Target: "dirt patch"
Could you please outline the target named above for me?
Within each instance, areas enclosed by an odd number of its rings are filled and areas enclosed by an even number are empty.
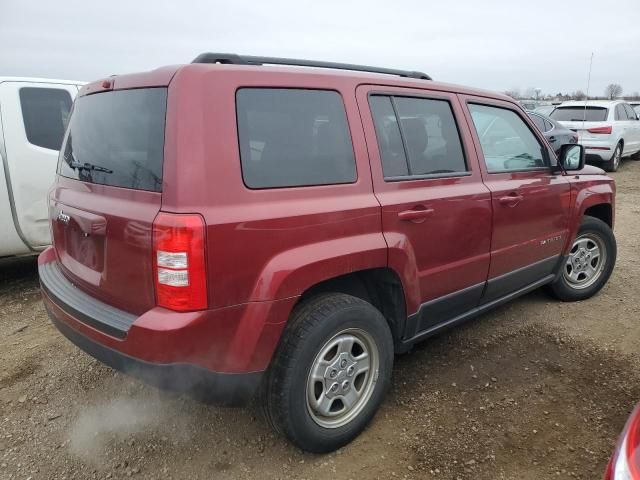
[[[640,396],[638,376],[640,331],[640,207],[640,162],[626,162],[615,176],[618,183],[616,234],[619,246],[618,263],[608,286],[594,299],[574,304],[557,303],[539,290],[450,332],[437,336],[396,360],[393,388],[371,426],[352,444],[330,455],[319,456],[302,453],[274,434],[253,410],[214,408],[188,398],[157,391],[99,364],[69,343],[50,324],[38,296],[35,259],[22,259],[0,262],[0,479],[104,479],[108,478],[239,479],[335,479],[390,478],[495,479],[600,478],[625,419]]]
[[[399,381],[418,386],[418,390],[405,405],[423,416],[409,433],[414,437],[408,442],[415,454],[417,468],[449,478],[549,478],[554,476],[584,478],[600,478],[619,428],[640,396],[640,384],[630,361],[615,354],[530,326],[517,333],[491,336],[487,339],[468,341],[454,334],[445,342],[423,347],[417,355],[424,369],[398,368]]]

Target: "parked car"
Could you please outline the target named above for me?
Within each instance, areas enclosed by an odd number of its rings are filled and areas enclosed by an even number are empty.
[[[633,103],[631,104],[638,118],[640,118],[640,104],[633,104]]]
[[[578,137],[577,133],[565,127],[552,119],[537,112],[527,112],[527,113],[536,126],[542,131],[545,137],[554,149],[556,154],[560,154],[563,145],[568,144],[574,144],[578,142]]]
[[[628,103],[621,101],[591,101],[582,101],[564,102],[551,113],[550,117],[566,127],[578,133],[579,137],[578,142],[586,147],[587,161],[598,163],[607,171],[617,171],[622,158],[627,157],[638,159],[640,155],[640,122],[636,114]]]
[[[214,401],[241,403],[258,395],[271,424],[299,448],[315,452],[330,452],[354,439],[371,420],[389,387],[394,355],[433,335],[545,284],[562,301],[590,298],[604,286],[615,264],[614,182],[599,169],[584,166],[584,148],[565,144],[558,159],[520,106],[507,96],[435,82],[422,73],[320,62],[204,53],[191,64],[106,79],[84,86],[76,102],[61,152],[57,178],[49,196],[53,245],[39,256],[39,273],[44,303],[54,324],[71,341],[102,362],[164,388],[194,391]],[[267,63],[323,68],[265,67]]]
[[[519,102],[520,104],[525,110],[532,111],[538,106],[538,102],[534,100],[520,100]]]
[[[555,109],[557,107],[554,105],[543,105],[535,108],[533,111],[534,112],[548,117]]]
[[[6,77],[0,77],[0,161],[3,165],[0,169],[0,257],[38,252],[50,244],[49,217],[47,202],[47,192],[54,180],[59,150],[73,102],[81,82],[58,80]]]
[[[614,452],[608,464],[603,480],[640,480],[640,457],[637,450],[640,446],[640,408],[638,405],[632,413],[627,422],[621,434]]]

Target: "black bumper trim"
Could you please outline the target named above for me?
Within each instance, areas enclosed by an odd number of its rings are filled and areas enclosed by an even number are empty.
[[[131,326],[136,320],[137,316],[113,307],[98,300],[83,292],[64,276],[57,263],[54,261],[38,266],[41,286],[56,304],[67,313],[82,322],[106,334],[120,339],[125,338]]]
[[[100,344],[81,334],[60,320],[47,308],[50,319],[62,334],[83,351],[105,364],[115,369],[159,388],[171,391],[192,393],[204,400],[222,405],[234,406],[244,404],[253,398],[261,382],[264,372],[235,373],[224,373],[214,372],[199,366],[188,363],[177,363],[161,364],[149,362],[132,357]]]

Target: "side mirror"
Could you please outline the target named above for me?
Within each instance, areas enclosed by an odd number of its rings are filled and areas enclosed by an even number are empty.
[[[561,146],[560,154],[557,161],[568,171],[575,171],[583,169],[585,165],[585,155],[584,146],[577,144],[565,144]]]

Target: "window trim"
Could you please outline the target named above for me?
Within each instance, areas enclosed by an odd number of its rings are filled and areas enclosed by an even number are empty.
[[[18,89],[18,103],[20,107],[20,113],[22,117],[22,129],[28,144],[34,147],[54,152],[59,152],[65,139],[68,125],[70,121],[74,103],[74,99],[67,88],[63,88],[58,84],[48,84],[51,86],[20,86]],[[66,93],[70,101],[70,105],[67,124],[64,128],[61,141],[61,145],[58,149],[54,149],[33,143],[29,137],[25,116],[24,105],[22,95],[23,90],[57,90]]]
[[[459,126],[459,122],[452,104],[451,99],[448,95],[426,94],[403,92],[397,92],[385,90],[371,90],[367,92],[367,104],[369,108],[376,138],[376,144],[380,160],[380,164],[382,171],[382,177],[385,183],[390,183],[404,181],[452,178],[471,176],[473,172],[470,166],[468,152]],[[404,134],[398,113],[394,97],[411,98],[425,100],[445,101],[449,106],[459,139],[465,167],[466,171],[431,174],[412,175],[411,170],[410,161],[406,145]],[[382,155],[375,125],[375,120],[371,107],[370,98],[373,96],[382,96],[390,99],[402,141],[405,159],[409,175],[404,176],[385,176]]]
[[[238,149],[238,158],[242,182],[246,189],[255,191],[270,190],[277,190],[299,188],[308,188],[337,187],[357,184],[359,180],[358,163],[350,121],[344,97],[340,91],[334,88],[315,88],[296,86],[268,85],[266,86],[254,85],[241,85],[236,88],[233,96],[235,116],[236,132],[236,138]],[[258,187],[253,187],[248,185],[245,178],[245,172],[242,160],[242,146],[240,142],[240,116],[238,113],[238,105],[237,98],[238,92],[244,89],[263,90],[300,90],[316,92],[333,92],[337,94],[342,104],[344,114],[353,156],[353,160],[355,175],[354,180],[346,182],[296,185]]]
[[[531,126],[517,110],[506,106],[487,103],[482,103],[474,99],[467,99],[465,102],[471,123],[479,144],[480,150],[482,157],[478,156],[478,162],[482,161],[485,170],[488,175],[496,175],[508,173],[539,172],[545,171],[550,172],[552,167],[548,148],[546,144],[541,143],[537,133],[531,127]],[[489,170],[476,126],[471,112],[470,105],[475,105],[501,109],[510,111],[520,118],[536,140],[540,146],[545,166],[541,167],[536,167],[516,169],[494,170]],[[527,118],[527,120],[532,121]]]

